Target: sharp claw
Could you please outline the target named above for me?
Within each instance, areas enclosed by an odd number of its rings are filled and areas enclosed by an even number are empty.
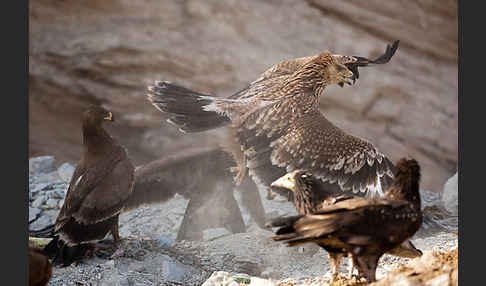
[[[234,173],[238,173],[234,176],[234,179],[236,186],[239,186],[243,180],[246,174],[246,169],[242,170],[239,166],[235,166],[230,168],[230,172]]]

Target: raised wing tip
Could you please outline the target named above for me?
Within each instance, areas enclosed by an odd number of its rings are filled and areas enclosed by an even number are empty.
[[[394,41],[392,45],[387,44],[387,46],[384,54],[374,60],[370,61],[370,63],[377,64],[383,64],[388,63],[395,53],[398,48],[399,42],[401,41],[397,40],[395,41]]]

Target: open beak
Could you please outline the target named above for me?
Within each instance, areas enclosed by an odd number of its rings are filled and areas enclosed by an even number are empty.
[[[348,69],[346,69],[344,73],[344,77],[347,78],[352,78],[354,75],[354,73]]]
[[[114,121],[114,117],[112,112],[108,112],[108,114],[105,118],[104,116],[104,120],[113,121]]]
[[[399,40],[397,40],[391,45],[387,44],[386,49],[384,54],[373,60],[364,57],[356,56],[343,56],[337,55],[339,59],[338,61],[345,65],[348,69],[352,71],[355,76],[351,78],[354,83],[359,78],[359,74],[358,67],[364,67],[388,63],[395,53],[397,49],[399,44]],[[351,81],[347,78],[342,82],[337,84],[343,88],[345,83],[351,85]]]
[[[277,181],[272,182],[270,186],[274,188],[282,188],[290,190],[293,192],[295,187],[294,175],[293,173],[289,173],[285,175],[276,180]]]
[[[343,87],[344,83],[350,85],[354,84],[356,79],[355,75],[352,70],[347,69],[343,72],[343,76],[345,77],[344,81],[340,83],[340,86]]]

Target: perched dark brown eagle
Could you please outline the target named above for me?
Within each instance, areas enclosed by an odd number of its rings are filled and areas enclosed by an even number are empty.
[[[125,149],[103,129],[102,122],[115,120],[113,114],[101,107],[93,106],[84,111],[82,128],[83,134],[83,151],[82,156],[76,167],[69,186],[64,203],[56,220],[54,228],[54,239],[44,248],[55,264],[70,265],[73,261],[84,257],[87,250],[93,250],[96,245],[92,244],[104,238],[108,232],[112,233],[115,242],[119,240],[118,225],[118,217],[126,201],[132,193],[134,177],[134,167],[128,157]]]
[[[48,283],[52,276],[52,265],[45,253],[43,249],[29,243],[29,286],[44,286],[48,285]]]
[[[357,197],[342,200],[323,207],[317,212],[310,214],[288,217],[276,218],[267,224],[273,227],[280,227],[272,238],[277,241],[285,241],[290,247],[304,243],[313,242],[335,253],[346,253],[352,257],[354,265],[358,268],[359,274],[364,276],[370,282],[375,281],[375,273],[379,258],[385,253],[395,248],[413,236],[421,226],[422,216],[419,188],[420,172],[420,167],[417,161],[413,159],[401,159],[397,164],[397,170],[395,178],[391,186],[382,198],[376,199]]]
[[[271,184],[272,189],[275,189],[277,193],[282,189],[291,194],[291,197],[299,215],[303,215],[315,213],[328,207],[343,201],[352,199],[358,197],[351,193],[344,193],[334,188],[327,183],[321,181],[305,170],[295,170],[283,176]],[[387,252],[387,253],[398,256],[411,258],[421,256],[422,252],[418,249],[408,240],[397,247]],[[338,270],[340,265],[340,261],[343,256],[348,256],[340,249],[335,249],[324,244],[316,243],[320,246],[325,249],[328,253],[331,265],[331,272],[334,278],[338,274]],[[351,263],[349,275],[353,275],[353,263]],[[266,225],[272,228],[272,220]]]
[[[340,190],[366,193],[370,196],[382,194],[382,189],[392,180],[394,168],[393,164],[369,142],[346,133],[327,120],[319,110],[318,99],[327,85],[349,83],[359,77],[358,67],[387,62],[393,56],[398,44],[398,40],[392,47],[388,46],[385,54],[374,61],[361,57],[334,55],[327,51],[315,56],[290,60],[276,65],[267,70],[247,87],[227,98],[219,98],[195,92],[168,82],[157,82],[149,88],[148,98],[156,108],[169,115],[168,122],[178,126],[182,132],[198,132],[224,126],[228,127],[228,139],[223,143],[226,150],[231,152],[238,165],[237,183],[242,181],[248,168],[250,174],[255,181],[267,187],[275,180],[289,171],[300,169],[310,170],[318,179],[336,185]]]

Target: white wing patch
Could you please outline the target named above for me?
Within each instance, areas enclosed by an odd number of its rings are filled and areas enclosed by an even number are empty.
[[[81,180],[83,176],[82,174],[76,181],[74,185],[74,188],[73,189],[76,187]]]
[[[377,173],[376,178],[376,180],[374,185],[369,185],[367,186],[368,190],[368,193],[374,196],[381,197],[384,195],[384,194],[381,183],[381,178]]]

